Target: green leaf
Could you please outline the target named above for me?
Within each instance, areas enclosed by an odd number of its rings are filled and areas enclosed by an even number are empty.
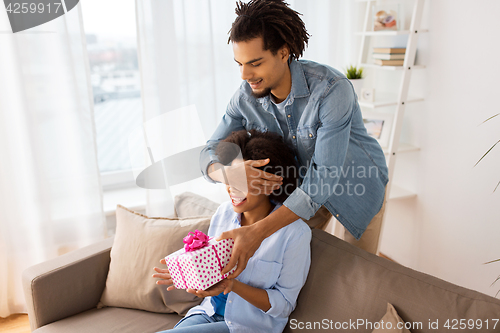
[[[499,142],[500,144],[500,140],[498,141],[484,154],[474,166],[474,167],[490,152]]]
[[[497,114],[487,119],[480,124],[482,124],[500,115],[500,113]]]
[[[500,261],[500,257],[499,259],[493,260],[485,263],[483,264],[488,264],[496,262],[499,262]]]
[[[499,139],[485,154],[484,154],[474,166],[474,167],[490,152],[500,141]],[[500,113],[498,113],[494,115],[482,122],[480,125],[483,124],[488,121],[500,115]],[[493,192],[493,193],[496,192],[496,191],[500,184],[500,181],[499,181],[496,186]]]
[[[490,287],[494,285],[499,279],[500,281],[500,276],[498,276],[494,282],[490,285]]]

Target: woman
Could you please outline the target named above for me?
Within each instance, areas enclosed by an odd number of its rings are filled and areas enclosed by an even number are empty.
[[[225,279],[205,291],[188,289],[188,292],[204,298],[201,304],[190,309],[185,317],[177,323],[173,330],[178,333],[187,332],[282,332],[295,305],[300,290],[305,282],[310,264],[310,248],[311,232],[306,223],[300,219],[283,228],[264,240],[259,248],[249,260],[246,269],[235,279]],[[236,165],[244,160],[258,160],[269,158],[269,163],[264,167],[265,171],[279,175],[284,178],[281,188],[268,195],[264,194],[246,194],[231,186],[225,185],[231,200],[221,205],[211,219],[208,235],[214,238],[225,231],[253,224],[265,217],[278,208],[297,185],[297,177],[295,157],[279,135],[270,132],[262,133],[255,130],[248,131],[245,130],[231,133],[217,149],[219,160],[224,164]],[[168,269],[155,268],[156,273],[153,277],[162,278],[156,284],[173,285]],[[234,159],[237,153],[232,147],[238,147],[241,153],[243,160]],[[175,286],[169,286],[166,290],[172,290]],[[160,263],[165,264],[164,258]]]

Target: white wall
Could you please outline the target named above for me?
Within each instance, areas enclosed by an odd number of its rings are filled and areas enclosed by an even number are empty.
[[[414,75],[410,90],[426,97],[424,102],[407,107],[404,139],[420,146],[422,151],[401,156],[396,167],[397,171],[396,178],[414,188],[418,194],[416,199],[390,201],[381,246],[382,252],[400,263],[468,288],[494,296],[500,288],[500,280],[495,286],[489,287],[500,273],[500,263],[485,265],[483,263],[500,257],[500,188],[493,194],[493,189],[500,179],[500,144],[476,167],[472,167],[479,159],[500,137],[500,116],[480,126],[484,120],[500,111],[500,18],[500,0],[441,0],[437,1],[427,0],[424,15],[425,27],[429,27],[429,33],[421,37],[419,45],[419,61],[428,68]]]

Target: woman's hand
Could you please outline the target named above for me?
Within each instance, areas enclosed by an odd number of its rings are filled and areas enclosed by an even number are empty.
[[[170,285],[168,286],[167,291],[175,290],[175,286],[173,286],[173,281],[170,274],[168,270],[168,268],[162,269],[154,266],[154,270],[159,274],[153,274],[152,277],[155,278],[160,278],[161,280],[156,281],[156,284],[161,285]],[[166,263],[165,259],[161,259],[160,262],[161,264],[166,265]]]
[[[210,296],[214,296],[218,295],[223,292],[227,294],[232,291],[233,286],[234,284],[234,280],[231,280],[226,278],[216,284],[205,290],[187,289],[187,292],[202,298]]]

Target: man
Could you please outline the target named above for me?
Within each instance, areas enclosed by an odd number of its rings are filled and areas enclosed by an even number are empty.
[[[372,253],[376,253],[384,207],[385,187],[388,181],[387,168],[384,155],[378,142],[367,134],[355,93],[349,80],[338,71],[328,66],[309,61],[298,60],[307,44],[309,36],[298,13],[281,0],[253,0],[246,4],[239,1],[236,10],[237,17],[231,27],[229,41],[233,45],[234,59],[240,68],[241,76],[244,81],[229,103],[226,113],[201,156],[201,168],[207,180],[225,182],[234,180],[234,168],[220,164],[213,154],[213,146],[232,132],[243,129],[255,129],[279,133],[295,153],[301,172],[302,183],[299,188],[295,189],[281,207],[257,223],[223,233],[220,238],[234,238],[235,243],[231,260],[222,273],[228,272],[237,262],[239,267],[229,278],[233,278],[243,271],[248,260],[258,248],[262,240],[300,217],[312,227],[324,228],[333,214],[345,228],[345,240]],[[244,166],[246,173],[254,179],[248,184],[248,191],[261,191],[268,193],[279,189],[280,177],[260,170],[268,161],[245,161]]]

